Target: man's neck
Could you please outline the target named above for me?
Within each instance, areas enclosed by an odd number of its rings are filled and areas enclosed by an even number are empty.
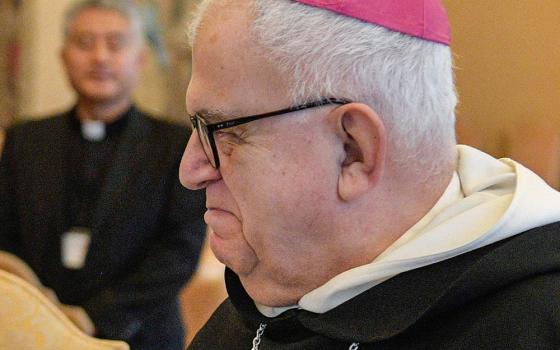
[[[107,103],[101,103],[97,101],[93,102],[82,99],[79,99],[76,106],[76,111],[77,115],[80,120],[98,120],[107,123],[111,123],[124,114],[130,107],[133,102],[129,99],[125,99],[116,102],[114,101]]]
[[[423,181],[430,169],[420,169],[408,172],[404,169],[396,167],[389,168],[385,173],[383,182],[375,191],[371,193],[370,198],[377,198],[373,201],[366,199],[363,207],[353,210],[345,215],[347,229],[344,231],[361,232],[368,232],[366,234],[348,239],[348,233],[345,239],[356,243],[356,247],[362,247],[362,252],[355,257],[354,266],[360,266],[372,261],[420,220],[433,208],[448,186],[454,173],[454,163],[443,166],[440,172],[432,172],[432,176]],[[359,223],[363,224],[361,228],[356,227]]]

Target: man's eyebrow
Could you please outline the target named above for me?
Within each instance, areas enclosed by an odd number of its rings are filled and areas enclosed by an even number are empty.
[[[222,121],[227,120],[232,118],[232,115],[219,110],[211,110],[204,109],[197,111],[195,114],[199,115],[205,121],[209,124],[217,123]]]

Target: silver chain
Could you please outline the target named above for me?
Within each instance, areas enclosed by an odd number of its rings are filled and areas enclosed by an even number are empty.
[[[257,350],[259,349],[259,345],[261,341],[262,334],[263,334],[266,327],[266,325],[265,323],[261,323],[259,326],[258,330],[256,331],[256,335],[252,343],[252,349],[250,350]]]
[[[261,323],[258,328],[256,332],[256,335],[252,342],[252,349],[250,350],[258,350],[261,340],[261,338],[267,325],[265,323]],[[348,350],[358,350],[359,348],[359,343],[356,342],[351,344]]]

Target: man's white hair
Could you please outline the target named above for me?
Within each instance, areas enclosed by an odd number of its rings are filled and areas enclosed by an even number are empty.
[[[406,167],[418,166],[430,175],[447,169],[454,160],[455,130],[455,108],[457,100],[453,79],[452,56],[448,46],[416,38],[388,30],[382,27],[288,0],[251,0],[254,8],[253,34],[258,47],[290,81],[290,96],[294,104],[325,97],[343,98],[367,104],[376,111],[385,124],[389,137],[389,150],[392,160]],[[216,0],[205,0],[191,27],[190,38],[192,43],[208,4]]]

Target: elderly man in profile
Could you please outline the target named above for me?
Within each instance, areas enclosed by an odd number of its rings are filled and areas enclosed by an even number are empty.
[[[204,1],[192,27],[193,73],[187,93],[187,107],[194,130],[183,156],[179,177],[186,188],[207,190],[205,221],[212,230],[208,240],[216,257],[228,266],[225,277],[229,296],[194,339],[190,349],[406,349],[550,349],[560,347],[560,224],[560,195],[524,166],[508,159],[499,160],[470,147],[456,145],[454,130],[455,95],[448,23],[444,8],[438,0],[333,0],[212,0]]]

